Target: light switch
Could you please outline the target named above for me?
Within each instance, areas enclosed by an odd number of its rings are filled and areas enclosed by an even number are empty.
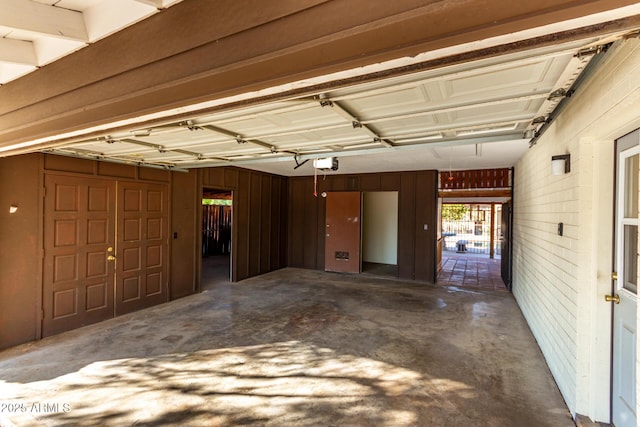
[[[425,231],[428,230],[428,224],[424,224],[423,228]]]

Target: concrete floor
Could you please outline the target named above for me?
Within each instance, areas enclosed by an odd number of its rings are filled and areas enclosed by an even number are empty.
[[[234,284],[216,279],[203,293],[15,348],[0,352],[0,403],[14,405],[0,413],[0,419],[19,426],[94,425],[107,426],[144,425],[366,426],[570,426],[574,424],[511,293],[437,286],[357,275],[344,275],[289,268]]]

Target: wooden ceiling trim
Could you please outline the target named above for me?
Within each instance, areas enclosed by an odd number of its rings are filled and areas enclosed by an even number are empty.
[[[244,29],[223,37],[190,25],[195,16],[204,14],[210,18],[208,26],[215,26],[216,19],[221,19],[206,0],[196,0],[182,3],[33,73],[0,87],[0,98],[7,101],[0,106],[0,147],[151,113],[312,77],[454,45],[488,38],[634,3],[626,0],[539,1],[534,3],[499,0],[480,8],[469,0],[457,2],[406,0],[386,3],[384,8],[370,8],[368,0],[323,2],[310,0],[297,9],[281,10],[280,18],[258,25],[255,19],[246,21]],[[199,37],[188,37],[186,42],[175,41],[186,29],[197,33]],[[160,53],[158,46],[173,46]],[[135,54],[149,49],[153,55]],[[260,8],[263,3],[255,1],[254,7]],[[623,25],[632,25],[627,19]]]

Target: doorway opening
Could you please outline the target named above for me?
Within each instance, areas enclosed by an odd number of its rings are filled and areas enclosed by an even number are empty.
[[[233,195],[230,190],[213,189],[205,188],[202,195],[202,255],[201,288],[203,290],[210,288],[217,284],[230,282],[232,241],[232,221]]]
[[[499,259],[502,255],[500,242],[502,205],[497,203],[466,204],[454,203],[442,203],[442,230],[443,242],[442,249],[444,254],[472,255],[494,259]]]
[[[362,272],[368,274],[379,276],[398,277],[397,259],[398,245],[398,191],[387,191],[385,192],[363,192],[362,199]]]
[[[505,244],[508,240],[506,233],[509,227],[504,225],[503,216],[505,205],[501,203],[485,202],[487,203],[443,203],[440,210],[440,226],[442,239],[439,243],[439,254],[438,283],[453,286],[468,287],[507,291],[508,287],[501,274],[503,265],[508,261],[508,252],[505,248]]]

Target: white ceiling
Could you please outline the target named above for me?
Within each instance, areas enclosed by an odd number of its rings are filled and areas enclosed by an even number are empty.
[[[218,113],[202,113],[199,105],[180,108],[181,120],[171,118],[179,112],[164,114],[161,122],[152,126],[135,125],[150,119],[144,116],[127,124],[128,131],[109,131],[106,125],[102,137],[87,139],[80,130],[71,140],[67,134],[48,138],[49,148],[44,151],[65,155],[168,168],[187,168],[233,165],[289,176],[314,174],[311,159],[332,156],[339,157],[339,173],[356,173],[403,170],[500,168],[513,166],[529,146],[530,132],[538,130],[563,98],[554,96],[559,91],[568,91],[592,58],[597,46],[615,39],[616,35],[603,39],[593,38],[399,76],[364,84],[235,109],[220,108]],[[0,0],[0,83],[7,82],[166,8],[181,0]],[[636,13],[638,8],[625,8],[571,23],[572,27],[605,20]],[[427,52],[414,58],[397,59],[415,62],[436,53]],[[387,64],[370,64],[378,69],[393,68]],[[546,31],[561,31],[562,24],[558,23]],[[353,71],[354,75],[363,73],[365,68]],[[95,129],[87,129],[84,134],[95,133]],[[289,89],[300,83],[292,82]],[[320,76],[326,80],[334,76]]]
[[[133,24],[177,3],[182,0],[0,0],[0,84],[4,84],[36,70],[41,67]]]

